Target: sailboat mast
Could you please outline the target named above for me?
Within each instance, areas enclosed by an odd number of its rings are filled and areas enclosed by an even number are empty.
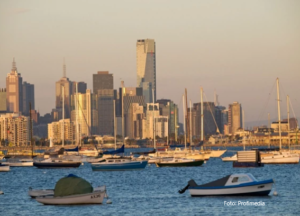
[[[124,126],[124,81],[121,81],[122,93],[122,103],[121,101],[122,105],[121,103],[122,108],[121,106],[122,110],[122,138],[124,142],[125,145],[125,141]]]
[[[81,143],[79,131],[79,126],[78,117],[79,111],[78,106],[79,108],[78,104],[79,100],[78,99],[78,84],[76,81],[76,127],[77,141],[77,145],[78,143],[81,147]]]
[[[156,149],[156,136],[155,138],[156,134],[156,126],[155,122],[154,109],[155,111],[154,104],[154,89],[152,89],[152,111],[153,125],[153,139],[154,149]]]
[[[268,113],[268,118],[269,122],[268,126],[269,130],[269,147],[270,149],[271,142],[270,135],[271,135],[270,132],[271,134],[270,129],[271,128],[270,121],[270,113]]]
[[[288,126],[288,137],[289,151],[290,149],[290,126],[289,117],[290,119],[289,114],[289,97],[287,94],[287,112]]]
[[[115,149],[116,151],[116,122],[115,109],[115,99],[113,102],[114,107],[113,105],[114,109],[113,112],[114,110],[114,135]]]
[[[190,119],[189,117],[190,121],[189,124],[190,122],[190,146],[192,146],[192,120],[191,122],[192,116],[192,104],[190,99]]]
[[[200,101],[201,109],[201,141],[205,140],[204,139],[203,134],[204,136],[204,130],[203,126],[204,128],[203,121],[203,88],[201,87],[200,95],[201,97],[201,103]]]
[[[186,132],[187,138],[187,142],[191,142],[188,140],[190,139],[189,132],[190,132],[189,128],[189,124],[188,109],[187,94],[187,90],[185,87],[185,102],[186,116],[185,115],[186,121],[186,130],[187,128]]]
[[[64,99],[65,95],[64,90],[64,86],[62,86],[62,109],[63,107],[62,114],[62,121],[63,119],[62,124],[62,147],[64,147],[64,138],[65,140],[64,135]]]
[[[31,102],[29,102],[30,117],[30,142],[32,149],[32,159],[33,157],[33,139],[32,141],[33,137],[33,133],[32,124],[32,119],[31,106]]]
[[[185,108],[184,103],[185,105],[185,98],[183,94],[183,116],[184,130],[184,136],[185,150],[186,148],[186,123],[185,112]]]
[[[281,123],[280,108],[280,101],[279,86],[279,78],[277,78],[277,95],[278,111],[278,119],[279,133],[279,137],[280,151],[281,149]]]

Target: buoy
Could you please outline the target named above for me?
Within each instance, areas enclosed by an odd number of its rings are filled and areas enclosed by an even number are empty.
[[[112,202],[109,198],[106,203],[107,204],[112,204]]]
[[[275,190],[273,194],[275,196],[277,196],[278,194]]]
[[[81,164],[82,165],[84,165],[83,161]]]
[[[4,192],[2,191],[0,191],[0,195],[4,194]]]

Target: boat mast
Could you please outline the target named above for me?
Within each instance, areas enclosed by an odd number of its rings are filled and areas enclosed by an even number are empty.
[[[155,111],[154,106],[154,89],[152,89],[152,107],[153,111],[152,109],[153,124],[153,137],[154,145],[154,149],[156,149],[156,137],[155,139],[156,133],[156,127],[155,122],[154,109]]]
[[[167,145],[169,145],[169,127],[167,127],[168,131],[167,129]],[[169,126],[169,118],[167,115],[167,126]]]
[[[277,95],[278,111],[278,119],[279,133],[279,137],[280,151],[281,149],[281,125],[280,110],[280,101],[279,86],[279,78],[277,78]]]
[[[186,117],[186,130],[187,142],[191,142],[188,140],[190,139],[189,132],[190,132],[189,128],[189,124],[188,109],[187,94],[187,90],[185,87],[185,102],[186,114],[185,119]]]
[[[242,115],[243,129],[244,133],[243,140],[243,149],[245,152],[245,133],[244,120],[244,110],[242,110]]]
[[[269,126],[269,149],[271,144],[270,133],[270,126],[271,128],[270,121],[270,113],[268,113],[268,117],[269,123],[268,128]]]
[[[192,104],[190,99],[190,116],[189,120],[190,118],[189,124],[190,122],[190,146],[192,146],[192,123],[191,118],[192,120]]]
[[[31,106],[31,102],[29,102],[30,117],[30,142],[32,149],[32,159],[33,157],[33,139],[32,141],[33,137],[33,133],[32,124],[32,119]]]
[[[78,101],[78,84],[76,81],[76,131],[77,137],[76,135],[77,145],[79,144],[79,146],[81,146],[81,142],[79,132],[79,128],[78,115],[79,111],[78,106],[79,99]]]
[[[65,96],[64,91],[64,86],[62,86],[62,109],[63,107],[62,114],[62,121],[63,119],[62,124],[62,147],[64,147],[64,94]]]
[[[183,115],[184,129],[184,137],[185,149],[186,151],[186,125],[185,110],[185,105],[184,107],[185,98],[183,94]]]
[[[290,130],[289,115],[289,97],[287,94],[287,111],[288,125],[288,137],[289,151],[290,149]]]
[[[114,135],[115,149],[116,151],[116,122],[115,118],[116,120],[115,113],[115,99],[113,102],[114,107],[113,105],[114,109],[113,108],[114,113]]]
[[[125,139],[124,134],[125,136],[124,131],[124,81],[121,81],[122,93],[122,136],[124,146],[125,144]]]
[[[204,128],[203,121],[203,88],[201,87],[200,95],[201,97],[201,103],[200,101],[201,109],[201,141],[204,142],[204,137],[203,136],[204,130],[203,126]]]

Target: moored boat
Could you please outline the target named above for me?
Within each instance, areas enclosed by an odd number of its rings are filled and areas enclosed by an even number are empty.
[[[231,195],[236,196],[240,195],[251,196],[266,196],[271,192],[274,181],[273,179],[264,180],[259,182],[252,174],[233,174],[222,178],[202,185],[198,185],[194,180],[190,180],[185,188],[179,191],[179,193],[184,193],[188,189],[192,197],[203,196],[229,196]]]
[[[237,154],[234,155],[230,157],[223,157],[222,160],[224,162],[230,162],[237,161]]]
[[[36,197],[36,200],[41,203],[47,205],[69,205],[90,204],[102,204],[104,197],[106,197],[106,188],[104,185],[101,190],[94,190],[90,183],[83,179],[74,175],[70,174],[70,175],[59,180],[56,184],[53,195],[41,196]]]
[[[92,169],[94,171],[118,171],[133,170],[144,169],[148,163],[148,161],[132,161],[131,159],[125,158],[106,158],[108,159],[103,159],[102,161],[95,163],[91,163]]]
[[[36,161],[32,164],[38,168],[78,168],[81,164],[81,162],[80,161],[64,160],[48,158],[42,161]]]
[[[10,170],[10,166],[8,165],[2,165],[0,162],[0,172],[6,172]]]
[[[10,160],[6,162],[2,162],[1,164],[10,166],[11,167],[29,167],[33,166],[33,162],[31,161],[26,161],[14,160]]]
[[[175,158],[172,160],[168,160],[164,161],[156,162],[156,166],[159,167],[186,167],[197,166],[201,166],[204,162],[204,160],[199,160],[187,159],[181,158],[177,159]]]

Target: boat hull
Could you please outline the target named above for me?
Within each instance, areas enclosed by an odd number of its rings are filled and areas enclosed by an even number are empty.
[[[38,168],[78,168],[81,164],[81,162],[61,162],[63,163],[55,162],[54,163],[48,162],[50,163],[46,162],[35,162],[32,164]]]
[[[31,198],[35,198],[41,196],[54,195],[54,190],[52,189],[42,189],[38,190],[30,190],[29,189],[28,194]]]
[[[10,171],[10,166],[2,165],[0,165],[0,172],[6,172]]]
[[[109,163],[93,163],[91,164],[93,172],[94,171],[118,171],[133,170],[144,169],[148,163],[148,161],[132,161],[134,162],[120,163],[113,164]]]
[[[224,188],[215,188],[217,189],[209,188],[197,188],[197,187],[189,189],[190,194],[192,197],[203,196],[267,196],[270,192],[272,188],[272,183],[259,183],[254,185],[246,186],[241,187],[241,186],[236,187]]]
[[[186,167],[201,166],[204,162],[204,160],[194,160],[196,161],[182,162],[173,162],[175,163],[169,162],[160,162],[156,163],[156,166],[159,167]]]
[[[7,165],[11,167],[29,167],[33,166],[33,162],[2,162],[3,165]]]
[[[86,194],[74,195],[70,196],[60,197],[49,196],[37,197],[36,198],[37,201],[45,205],[72,205],[91,204],[102,204],[104,198],[106,193],[105,191],[97,191],[92,193]]]
[[[211,157],[219,157],[223,155],[227,150],[212,150],[210,156]]]
[[[298,164],[299,162],[299,157],[298,155],[290,157],[286,157],[279,155],[280,156],[273,155],[275,156],[266,156],[261,158],[262,163],[269,164]]]
[[[263,163],[255,162],[243,162],[233,161],[233,167],[238,168],[242,168],[257,167],[264,167],[264,164]]]

